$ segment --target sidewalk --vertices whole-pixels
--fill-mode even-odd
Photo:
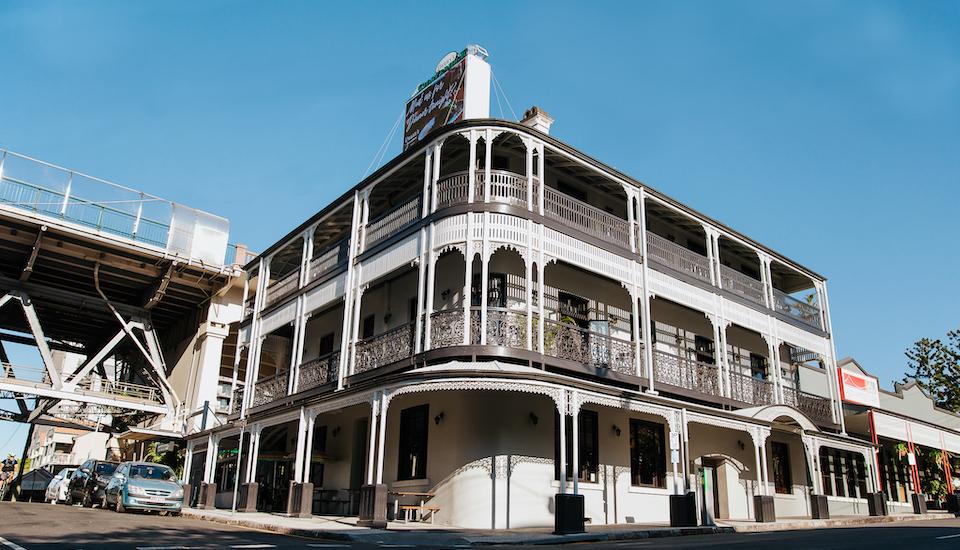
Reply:
[[[228,510],[209,510],[183,509],[183,515],[215,522],[298,536],[355,542],[382,543],[425,544],[454,547],[507,544],[516,545],[532,545],[625,540],[735,532],[731,527],[715,526],[673,528],[663,524],[645,525],[633,524],[587,526],[587,533],[568,535],[555,535],[549,527],[497,530],[447,528],[425,523],[390,522],[385,530],[360,527],[356,525],[357,517],[315,516],[308,518],[292,518],[280,514],[258,513],[232,513]]]
[[[772,523],[760,523],[744,520],[725,520],[716,526],[673,528],[663,524],[625,524],[588,526],[586,533],[570,535],[555,535],[550,528],[534,528],[495,530],[449,528],[421,523],[389,522],[387,529],[372,529],[356,526],[357,517],[325,516],[314,516],[310,518],[292,518],[280,514],[258,513],[232,513],[228,510],[209,510],[183,509],[183,515],[215,522],[304,537],[354,542],[379,543],[427,544],[463,548],[476,545],[534,545],[609,541],[741,532],[764,532],[861,526],[894,522],[953,518],[952,514],[930,513],[922,516],[911,514],[900,514],[882,517],[856,516],[845,516],[822,520],[813,520],[806,518],[784,518]]]

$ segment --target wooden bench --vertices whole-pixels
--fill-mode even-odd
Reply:
[[[426,501],[435,496],[433,493],[413,492],[393,491],[390,493],[397,497],[394,503],[394,517],[398,522],[402,516],[404,522],[408,521],[408,513],[413,511],[414,521],[423,521],[424,514],[430,512],[430,521],[432,525],[434,518],[440,507],[426,504]],[[400,500],[404,497],[420,497],[420,504],[400,504]]]

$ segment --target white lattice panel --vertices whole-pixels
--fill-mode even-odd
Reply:
[[[488,219],[488,240],[496,242],[515,245],[518,249],[525,250],[527,245],[528,231],[526,219],[503,214],[490,213]]]
[[[804,348],[819,354],[825,357],[830,355],[829,350],[830,344],[828,339],[814,334],[791,324],[777,319],[776,324],[777,334],[781,340]]]
[[[701,311],[711,313],[715,312],[715,295],[712,293],[679,280],[653,269],[648,269],[648,285],[652,293],[658,297],[662,297],[680,304]]]
[[[346,273],[342,273],[335,278],[312,290],[305,295],[305,313],[309,314],[321,308],[338,299],[344,295],[346,286]]]
[[[435,232],[434,243],[436,249],[441,250],[449,245],[465,242],[466,238],[467,214],[461,214],[439,220],[434,225]]]
[[[546,254],[566,262],[619,281],[634,281],[631,266],[631,261],[627,259],[549,228],[544,228],[544,250]]]
[[[261,334],[266,335],[275,330],[293,321],[296,314],[297,300],[291,300],[281,307],[262,318],[261,325]]]
[[[416,233],[378,254],[373,258],[366,260],[362,263],[361,284],[364,285],[402,266],[411,264],[418,256],[420,233]]]
[[[724,316],[727,320],[745,328],[764,334],[768,332],[768,317],[762,313],[742,304],[730,300],[726,300],[723,305],[724,309]]]

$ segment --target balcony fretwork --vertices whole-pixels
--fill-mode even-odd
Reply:
[[[791,406],[799,410],[805,414],[815,422],[824,423],[832,423],[831,403],[830,399],[787,387],[783,387],[784,404]]]
[[[659,350],[654,350],[653,354],[654,364],[654,378],[656,383],[665,384],[715,397],[721,396],[719,370],[716,366]]]
[[[319,358],[308,361],[300,365],[298,372],[298,391],[304,391],[337,380],[339,374],[340,356],[339,352],[335,352]]]
[[[367,224],[366,233],[365,247],[368,248],[377,242],[397,233],[419,219],[421,206],[420,197],[416,197],[408,202],[373,221]]]
[[[251,406],[255,407],[269,403],[277,399],[287,395],[287,391],[289,376],[287,372],[284,372],[256,383],[254,394],[251,400]]]
[[[686,274],[707,283],[711,283],[710,268],[708,258],[694,252],[676,244],[652,232],[647,232],[647,251],[650,258],[680,273]]]
[[[376,336],[361,341],[356,344],[355,374],[367,372],[412,356],[413,347],[413,325],[409,323],[395,328]]]

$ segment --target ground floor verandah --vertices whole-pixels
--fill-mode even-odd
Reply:
[[[838,446],[870,458],[870,446],[820,431],[801,413],[783,405],[766,411],[767,418],[714,410],[641,393],[597,387],[551,375],[519,365],[487,365],[483,373],[473,364],[453,364],[422,368],[391,384],[340,395],[320,402],[298,404],[190,439],[187,469],[191,486],[213,486],[204,506],[243,509],[245,486],[257,484],[256,510],[290,512],[300,484],[311,483],[302,511],[320,515],[358,515],[362,486],[382,484],[389,492],[386,505],[390,516],[406,507],[424,506],[413,511],[437,524],[464,528],[499,529],[549,526],[554,524],[558,494],[582,494],[585,519],[592,525],[631,523],[670,523],[670,495],[694,494],[699,525],[725,519],[755,519],[758,495],[771,499],[779,516],[810,516],[810,494],[820,494],[816,461],[811,459],[822,446]]]

